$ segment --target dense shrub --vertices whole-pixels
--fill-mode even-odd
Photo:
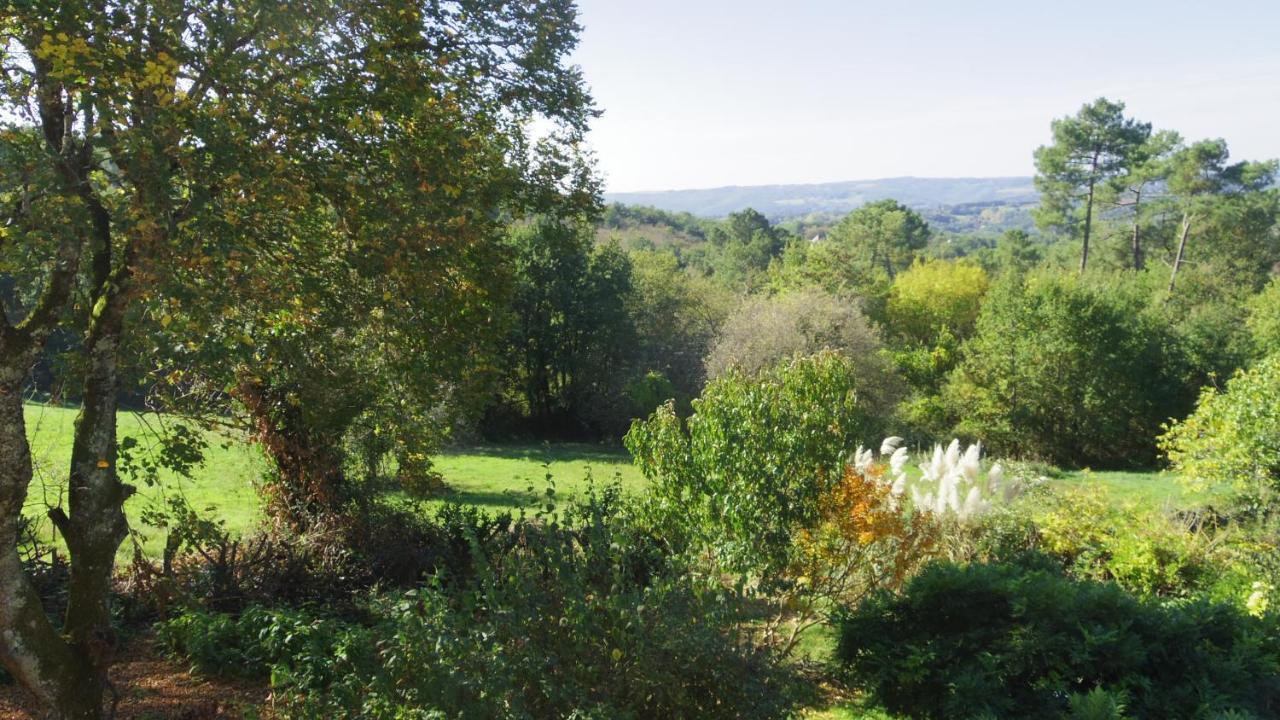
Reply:
[[[793,558],[784,576],[763,583],[779,610],[772,621],[765,624],[766,639],[776,641],[783,652],[790,652],[806,629],[823,621],[832,605],[854,603],[876,589],[896,588],[934,552],[938,526],[928,513],[906,510],[893,490],[891,469],[882,464],[861,462],[846,467],[843,477],[818,499],[819,516],[815,526],[797,529]]]
[[[863,314],[857,300],[840,297],[812,288],[794,291],[771,297],[755,297],[744,301],[725,321],[706,358],[707,376],[713,380],[736,368],[750,375],[776,367],[781,362],[827,350],[839,352],[854,365],[860,381],[859,390],[864,402],[878,414],[886,414],[901,394],[901,383],[887,359],[883,356],[880,336]]]
[[[1075,578],[1115,582],[1127,591],[1141,597],[1191,597],[1207,594],[1242,604],[1247,593],[1238,592],[1246,580],[1235,576],[1229,543],[1225,542],[1228,531],[1205,526],[1195,512],[1180,517],[1156,508],[1141,508],[1117,503],[1098,487],[1048,494],[1028,513],[1038,532],[1040,549],[1060,560]]]
[[[1059,276],[1035,275],[1024,280],[1013,276],[1001,282],[989,293],[978,321],[976,335],[964,346],[964,358],[946,387],[946,402],[961,434],[980,439],[998,454],[1044,459],[1063,465],[1131,466],[1151,463],[1155,458],[1155,443],[1161,424],[1189,409],[1189,391],[1179,381],[1182,371],[1176,347],[1165,326],[1146,313],[1148,292],[1123,276],[1108,278],[1107,284]]]
[[[951,261],[937,260],[928,262],[918,262],[895,278],[891,288],[887,306],[887,323],[890,330],[910,342],[923,345],[932,345],[944,328],[959,338],[967,337],[972,331],[978,316],[982,299],[988,289],[989,281],[985,271],[979,264],[966,260]]]
[[[235,617],[193,611],[165,624],[162,639],[207,672],[240,672],[259,677],[270,675],[286,716],[378,718],[433,717],[486,718],[772,718],[786,715],[798,698],[797,685],[768,651],[755,649],[737,629],[741,611],[733,593],[697,580],[682,568],[666,565],[660,547],[626,520],[611,490],[564,514],[520,522],[514,530],[518,543],[494,545],[475,537],[473,546],[474,571],[468,581],[432,582],[416,590],[378,597],[367,606],[365,616],[341,621],[301,611],[251,610]]]
[[[153,613],[164,615],[172,605],[195,605],[222,611],[237,611],[257,603],[320,603],[333,608],[348,608],[371,587],[411,587],[430,577],[468,578],[473,571],[472,546],[478,540],[490,548],[514,544],[512,515],[504,513],[489,515],[474,507],[448,504],[430,513],[418,504],[368,500],[350,503],[344,515],[318,519],[305,534],[277,527],[239,538],[180,499],[172,499],[167,507],[144,512],[144,522],[168,532],[165,551],[158,563],[137,552],[126,576],[126,593]]]
[[[1280,351],[1280,278],[1270,283],[1248,302],[1246,324],[1256,348],[1264,354],[1268,354]]]
[[[971,260],[935,260],[928,262],[918,262],[895,278],[888,297],[886,327],[895,340],[892,351],[894,365],[912,388],[911,396],[898,408],[904,423],[902,432],[924,443],[951,433],[951,427],[938,394],[946,378],[960,359],[961,343],[972,334],[989,282],[986,271]]]
[[[882,592],[840,618],[839,659],[888,711],[914,718],[1060,718],[1087,705],[1080,697],[1102,689],[1114,699],[1124,697],[1126,716],[1136,718],[1214,717],[1231,710],[1250,714],[1241,717],[1274,717],[1280,710],[1280,641],[1275,620],[1259,620],[1227,606],[1196,602],[1161,605],[1138,601],[1115,585],[1069,580],[1043,561],[1029,560],[1021,564],[959,566],[934,564],[910,581],[901,597]]]
[[[819,499],[839,480],[854,448],[881,436],[879,421],[869,412],[862,394],[866,381],[855,361],[831,351],[793,361],[754,376],[735,369],[709,384],[686,422],[680,419],[669,404],[646,420],[635,423],[624,441],[651,485],[652,513],[665,535],[712,548],[721,562],[735,571],[778,570],[788,564],[794,528],[812,527],[819,517]]]
[[[631,252],[634,287],[629,299],[630,311],[635,322],[638,344],[635,366],[646,374],[656,373],[667,379],[672,387],[652,405],[646,401],[637,406],[632,395],[634,417],[645,417],[662,402],[675,397],[678,409],[687,414],[689,401],[700,393],[706,379],[704,360],[721,324],[739,300],[735,294],[715,281],[683,266],[672,252]]]
[[[1249,493],[1280,489],[1277,484],[1280,479],[1280,354],[1273,354],[1229,381],[1223,391],[1211,387],[1204,390],[1194,413],[1168,430],[1160,442],[1175,470],[1190,481],[1201,484],[1231,483],[1238,491]]]

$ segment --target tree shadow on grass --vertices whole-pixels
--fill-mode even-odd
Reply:
[[[539,498],[537,493],[530,493],[522,490],[486,491],[476,491],[463,490],[448,492],[437,498],[446,502],[461,505],[470,505],[497,510],[516,510],[532,507]]]
[[[584,443],[537,444],[507,445],[500,444],[472,446],[444,451],[441,456],[478,456],[535,461],[540,463],[553,462],[579,462],[583,461],[613,463],[630,463],[631,457],[624,448],[605,445],[596,445]]]

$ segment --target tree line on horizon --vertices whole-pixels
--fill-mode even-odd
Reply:
[[[1275,347],[1276,164],[1230,162],[1224,142],[1190,143],[1124,117],[1122,105],[1101,100],[1054,124],[1055,142],[1038,152],[1041,234],[1010,230],[999,238],[938,235],[920,213],[892,199],[873,202],[840,218],[816,240],[747,208],[713,224],[663,216],[659,221],[689,242],[599,240],[599,218],[649,212],[601,208],[598,178],[580,143],[597,110],[570,55],[579,32],[573,2],[368,4],[318,0],[306,3],[71,3],[20,5],[0,21],[0,308],[0,664],[58,718],[98,718],[107,714],[108,668],[119,645],[113,613],[117,551],[130,533],[123,502],[162,467],[182,474],[201,460],[205,427],[239,431],[261,446],[271,466],[259,487],[279,541],[321,538],[318,547],[361,558],[372,588],[391,561],[371,547],[378,528],[416,528],[411,517],[378,505],[376,489],[391,483],[421,498],[443,489],[430,457],[446,444],[471,437],[620,440],[637,418],[696,415],[708,380],[778,375],[792,360],[819,354],[833,383],[856,379],[868,421],[923,443],[954,433],[1000,450],[1066,465],[1141,466],[1154,462],[1161,424],[1190,412],[1201,387],[1245,367]],[[34,468],[23,409],[35,392],[78,404],[65,500],[46,512],[69,557],[65,592],[51,600],[22,552]],[[155,445],[117,436],[116,418],[130,401],[175,421]],[[550,528],[546,540],[577,559],[577,536]],[[484,523],[447,517],[424,536]],[[672,608],[701,608],[676,585]],[[564,575],[591,588],[595,566]],[[424,551],[410,558],[432,568],[445,561]],[[522,581],[545,576],[535,562]]]

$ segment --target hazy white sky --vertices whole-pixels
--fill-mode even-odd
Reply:
[[[584,33],[574,60],[581,65],[603,115],[589,137],[610,191],[623,191],[844,180],[909,175],[930,177],[1024,175],[1032,173],[1032,150],[1047,140],[1049,121],[1100,95],[1126,102],[1131,115],[1192,138],[1225,137],[1237,159],[1280,158],[1280,0],[882,0],[579,0]]]

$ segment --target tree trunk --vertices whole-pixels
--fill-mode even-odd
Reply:
[[[1089,252],[1089,248],[1091,229],[1092,209],[1094,201],[1095,187],[1095,181],[1091,178],[1088,185],[1088,190],[1086,204],[1086,215],[1084,224],[1082,254],[1079,271],[1082,275],[1086,270]]]
[[[30,582],[21,563],[17,547],[18,525],[32,473],[32,459],[26,434],[22,395],[26,366],[22,358],[6,358],[0,380],[0,664],[30,691],[57,718],[98,718],[101,711],[101,689],[94,691],[96,676],[90,658],[64,639],[46,615],[41,599]]]
[[[26,434],[22,391],[31,367],[62,312],[75,278],[84,237],[70,233],[63,241],[44,293],[25,320],[15,326],[0,322],[0,663],[41,702],[51,717],[69,720],[95,720],[102,716],[107,667],[114,647],[108,603],[115,552],[128,532],[121,506],[129,491],[116,478],[115,404],[117,384],[117,352],[126,302],[123,287],[127,269],[100,283],[84,349],[87,367],[84,407],[77,421],[69,482],[70,518],[59,507],[48,514],[66,540],[72,569],[67,612],[61,629],[54,626],[22,565],[17,547],[17,529],[33,473],[31,454]],[[110,231],[99,239],[109,266]]]
[[[100,311],[92,321],[84,350],[86,365],[84,400],[77,421],[72,451],[69,488],[70,517],[55,509],[49,514],[64,537],[72,560],[66,618],[63,631],[76,654],[88,661],[93,671],[80,691],[100,705],[103,693],[108,687],[106,672],[117,645],[111,626],[110,603],[115,554],[129,533],[122,505],[134,489],[120,482],[117,472],[117,443],[116,420],[119,387],[118,354],[127,302],[125,291],[113,283],[105,292]]]
[[[1132,250],[1133,266],[1135,270],[1140,271],[1144,269],[1144,263],[1141,246],[1140,229],[1140,213],[1141,191],[1135,191],[1134,214],[1135,213],[1132,231]]]
[[[1185,250],[1192,221],[1192,215],[1188,213],[1184,213],[1182,224],[1181,235],[1173,266],[1170,280],[1168,288],[1168,297],[1172,296],[1175,287],[1176,277],[1185,256]]]
[[[128,533],[121,505],[130,490],[116,478],[115,406],[117,379],[115,354],[120,326],[112,319],[112,302],[94,325],[86,351],[90,366],[83,411],[77,421],[69,488],[70,518],[58,508],[49,515],[66,540],[71,563],[68,609],[60,632],[54,627],[20,563],[16,542],[18,524],[33,469],[23,413],[22,389],[31,356],[5,359],[0,376],[0,641],[0,662],[58,718],[92,720],[102,716],[107,667],[115,646],[110,624],[109,599],[115,552]]]
[[[338,438],[327,437],[307,427],[300,410],[288,402],[284,393],[274,391],[259,380],[247,380],[240,383],[236,396],[243,403],[253,422],[255,435],[272,461],[276,474],[275,483],[269,488],[268,509],[295,530],[305,531],[319,518],[336,514],[347,496]]]

